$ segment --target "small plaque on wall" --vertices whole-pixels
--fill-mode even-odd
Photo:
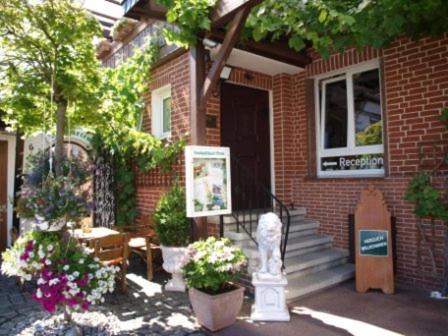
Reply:
[[[217,116],[213,115],[206,114],[206,127],[209,128],[217,128]]]

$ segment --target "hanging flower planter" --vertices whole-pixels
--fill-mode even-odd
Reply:
[[[114,41],[118,41],[122,42],[126,37],[130,35],[136,26],[137,25],[137,21],[132,19],[126,18],[122,18],[116,22],[112,28],[111,32],[112,38],[113,36]]]
[[[97,57],[100,58],[104,57],[107,54],[111,51],[112,47],[112,43],[107,39],[103,39],[98,43],[97,48]]]

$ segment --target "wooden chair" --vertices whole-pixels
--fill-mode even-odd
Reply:
[[[160,254],[160,245],[156,234],[152,225],[151,217],[147,217],[143,219],[143,225],[133,225],[126,228],[130,238],[129,242],[130,252],[136,253],[139,256],[146,262],[147,266],[147,278],[149,282],[153,279],[155,268],[155,261]]]
[[[128,245],[129,239],[127,234],[117,234],[95,239],[94,239],[89,243],[94,250],[94,255],[107,265],[119,266],[121,270],[119,278],[121,290],[125,292],[127,287],[126,278],[128,264],[129,252],[129,247]]]

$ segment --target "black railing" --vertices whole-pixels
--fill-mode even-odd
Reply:
[[[288,208],[270,190],[268,181],[261,181],[257,179],[257,174],[249,169],[237,157],[231,156],[232,174],[232,205],[233,211],[231,216],[235,219],[237,232],[243,232],[247,234],[257,247],[258,245],[255,236],[256,226],[261,215],[268,212],[273,212],[278,215],[282,223],[282,237],[280,249],[282,261],[284,262],[285,257],[290,225],[290,214]],[[220,217],[220,231],[221,237],[224,233],[224,216]]]

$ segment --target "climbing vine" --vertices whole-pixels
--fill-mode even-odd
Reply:
[[[147,172],[156,167],[160,167],[165,170],[170,168],[186,143],[183,139],[170,142],[163,142],[150,134],[135,129],[144,110],[143,94],[147,91],[150,78],[150,69],[157,59],[159,51],[159,36],[153,36],[148,39],[142,48],[138,50],[124,62],[115,68],[105,68],[104,73],[104,80],[101,88],[103,105],[101,111],[104,123],[102,128],[98,129],[92,141],[97,152],[107,151],[113,159],[116,183],[115,188],[117,211],[116,221],[118,225],[127,225],[133,223],[138,213],[136,205],[135,175],[133,163],[142,171]]]
[[[164,28],[163,33],[165,37],[169,42],[174,43],[182,47],[187,47],[190,45],[195,45],[197,40],[197,36],[200,31],[209,31],[211,27],[210,13],[216,4],[218,0],[157,0],[168,8],[167,16],[167,21],[176,25],[178,28]]]

